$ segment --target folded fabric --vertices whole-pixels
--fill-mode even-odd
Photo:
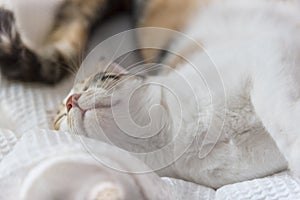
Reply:
[[[9,154],[4,158],[0,164],[0,199],[11,200],[20,199],[25,200],[42,199],[46,200],[59,199],[69,200],[78,199],[153,199],[171,200],[176,199],[180,200],[187,199],[213,199],[214,195],[214,191],[210,189],[182,181],[167,178],[161,179],[140,161],[126,152],[104,143],[86,138],[53,131],[38,130],[28,132],[24,135]],[[145,169],[149,173],[134,173]]]

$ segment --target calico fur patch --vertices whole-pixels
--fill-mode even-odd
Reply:
[[[36,81],[48,83],[56,83],[70,71],[75,73],[81,61],[81,56],[84,50],[89,33],[92,26],[96,22],[109,15],[121,10],[129,10],[134,14],[133,18],[136,27],[156,27],[167,28],[175,30],[180,30],[189,18],[196,4],[205,0],[188,0],[184,1],[180,0],[65,0],[53,15],[55,15],[55,23],[49,27],[49,32],[46,39],[44,39],[38,47],[26,45],[23,32],[18,29],[15,21],[17,17],[10,11],[0,7],[0,69],[5,76],[11,79],[25,81]],[[166,48],[170,42],[171,35],[167,34],[149,34],[140,33],[137,39],[142,48],[148,44],[154,44],[162,48]],[[163,56],[162,51],[145,49],[141,51],[144,59],[149,62]],[[37,41],[29,41],[33,44]]]
[[[10,79],[16,80],[27,81],[40,81],[50,83],[56,82],[62,77],[65,72],[60,66],[55,66],[55,62],[49,61],[43,63],[44,68],[38,56],[24,45],[21,40],[20,36],[18,32],[15,24],[15,20],[12,12],[1,8],[0,9],[0,68],[3,75]],[[48,78],[50,74],[51,74],[51,78]],[[43,70],[45,67],[48,70]]]
[[[137,27],[152,27],[165,28],[177,31],[180,31],[184,26],[192,15],[200,3],[203,3],[207,0],[184,0],[186,1],[178,0],[148,0],[146,1],[140,2],[138,7],[143,9],[139,13],[137,23]],[[171,31],[150,31],[151,33],[142,30],[139,34],[138,37],[139,42],[142,47],[151,44],[163,49],[168,47],[168,44],[171,40],[173,35]],[[161,55],[161,51],[152,49],[142,49],[141,53],[144,59],[150,62],[158,60]]]

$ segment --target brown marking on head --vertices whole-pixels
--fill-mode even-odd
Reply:
[[[179,31],[183,28],[199,6],[203,4],[206,4],[208,0],[149,0],[144,2],[143,11],[137,22],[137,27],[154,27],[165,28],[177,31]],[[156,35],[152,31],[149,35],[147,32],[140,31],[142,32],[138,36],[139,42],[141,47],[148,46],[149,44],[154,45],[160,48],[165,48],[168,44],[172,38],[172,32],[164,31],[163,32],[157,31]],[[148,49],[142,49],[141,52],[142,55],[148,62],[155,61],[158,57],[161,52],[160,50]]]
[[[165,64],[170,67],[175,68],[179,66],[179,64],[187,62],[188,57],[192,55],[192,54],[196,52],[203,51],[204,45],[200,43],[198,42],[200,41],[196,41],[192,43],[189,43],[180,49],[177,55],[174,55],[170,56]]]

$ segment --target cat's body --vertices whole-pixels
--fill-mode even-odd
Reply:
[[[300,58],[300,45],[299,34],[300,16],[299,8],[294,1],[269,1],[219,1],[211,2],[205,7],[201,6],[185,28],[184,33],[202,43],[205,49],[195,49],[184,56],[196,66],[175,59],[175,64],[172,56],[165,59],[174,65],[176,70],[158,76],[142,78],[121,73],[117,73],[111,77],[101,73],[89,79],[82,85],[77,86],[66,99],[67,108],[63,108],[55,123],[55,128],[66,130],[113,143],[133,152],[147,152],[159,149],[173,139],[177,138],[167,150],[156,156],[145,154],[144,161],[164,176],[173,176],[216,188],[226,184],[269,175],[286,168],[286,159],[292,172],[299,176],[300,166],[300,131],[298,126],[300,118]],[[170,49],[179,51],[190,45],[179,40],[174,40]],[[153,105],[160,105],[165,112],[156,109]],[[170,158],[177,161],[167,167]],[[157,132],[160,133],[155,137],[145,139]],[[132,133],[133,137],[126,136],[123,132]],[[122,117],[129,109],[130,116]],[[138,128],[132,126],[132,121],[139,125]],[[199,77],[199,72],[203,75],[204,81]],[[172,93],[166,89],[171,87]],[[180,106],[176,103],[179,99]]]

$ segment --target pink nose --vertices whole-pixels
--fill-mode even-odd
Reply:
[[[79,94],[75,94],[71,95],[68,99],[66,103],[67,112],[69,112],[74,105],[77,105],[78,102],[77,102],[81,95]]]

